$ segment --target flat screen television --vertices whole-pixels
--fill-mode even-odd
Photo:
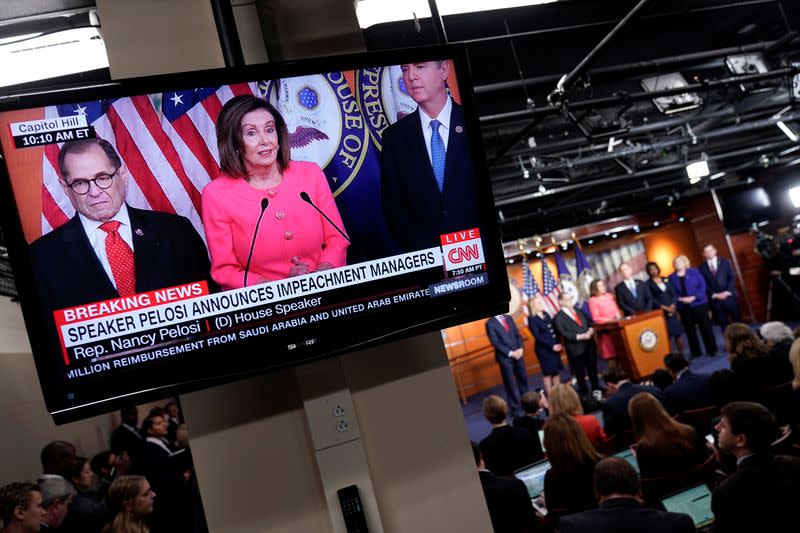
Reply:
[[[430,47],[131,79],[92,86],[0,98],[2,222],[45,403],[57,424],[169,394],[182,393],[495,314],[508,309],[509,289],[466,54],[463,47]]]
[[[724,218],[724,225],[729,232],[737,232],[746,231],[755,223],[772,220],[780,216],[778,206],[774,205],[772,196],[766,187],[758,186],[753,187],[737,188],[720,191],[720,202]]]

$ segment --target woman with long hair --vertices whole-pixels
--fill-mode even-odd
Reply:
[[[689,258],[684,255],[679,255],[673,261],[674,272],[669,276],[668,280],[676,292],[677,300],[677,309],[682,325],[686,332],[689,343],[692,359],[702,356],[697,330],[699,330],[707,356],[714,356],[718,349],[709,313],[709,308],[707,296],[707,287],[702,275],[696,268],[691,268]]]
[[[682,334],[686,333],[679,317],[677,307],[677,296],[676,291],[668,279],[661,276],[660,268],[657,263],[651,261],[647,263],[645,268],[649,278],[646,285],[651,294],[654,306],[661,309],[664,313],[667,326],[668,335],[674,342],[678,352],[683,353],[684,346]]]
[[[562,515],[595,508],[597,504],[593,482],[594,467],[601,458],[578,423],[573,417],[565,413],[550,415],[544,426],[544,444],[551,467],[545,474],[544,488],[545,502],[549,511],[555,511]]]
[[[607,289],[604,280],[596,279],[590,283],[590,296],[588,303],[590,313],[594,322],[598,324],[611,322],[620,320],[622,315],[613,296]],[[599,356],[608,361],[610,366],[615,366],[616,351],[610,332],[598,331],[596,337]]]
[[[535,296],[530,303],[530,309],[531,313],[528,319],[528,326],[535,340],[534,347],[535,353],[538,360],[543,377],[545,392],[549,393],[560,381],[560,372],[563,368],[561,357],[562,346],[554,331],[552,319],[546,312],[543,300]]]
[[[596,448],[601,447],[607,439],[605,432],[598,419],[594,416],[585,414],[580,400],[576,392],[572,386],[568,384],[559,384],[552,389],[548,398],[550,414],[564,413],[574,418],[586,435],[592,445]]]
[[[704,457],[704,447],[699,446],[695,429],[685,424],[679,423],[672,418],[657,399],[649,393],[638,393],[630,401],[628,407],[633,429],[637,442],[635,451],[640,470],[641,477],[648,478],[686,471],[699,464]]]
[[[151,489],[149,484],[144,476],[120,476],[110,485],[107,496],[107,503],[114,516],[112,522],[103,529],[103,533],[149,533],[149,529],[145,523],[145,517],[153,512],[153,501],[156,495]]]
[[[793,376],[792,367],[789,359],[784,356],[771,355],[756,333],[747,325],[740,323],[732,323],[724,330],[724,337],[732,370],[736,373],[744,387],[749,390],[765,388],[782,384],[791,380]]]

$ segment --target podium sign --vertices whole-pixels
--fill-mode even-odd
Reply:
[[[631,379],[636,380],[651,376],[656,369],[663,368],[663,357],[670,352],[670,342],[663,313],[660,309],[621,319],[623,320],[596,325],[595,329],[601,332],[605,332],[612,337],[616,351],[617,361]]]

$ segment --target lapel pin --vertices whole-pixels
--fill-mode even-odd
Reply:
[[[458,127],[457,125],[455,129],[456,133],[462,133],[463,131],[463,127],[459,125]]]
[[[138,236],[143,236],[144,233],[142,229],[138,228],[136,229],[135,230],[135,234]]]

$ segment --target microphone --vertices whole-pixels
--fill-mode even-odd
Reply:
[[[265,211],[269,204],[268,198],[263,198],[261,202],[261,212],[258,218],[255,228],[252,242],[244,272],[244,280],[243,287],[247,287],[247,278],[249,271],[259,226]]]
[[[319,208],[313,203],[309,195],[304,191],[300,192],[300,198],[304,201],[310,205],[326,219],[349,243],[352,243],[351,239]]]

